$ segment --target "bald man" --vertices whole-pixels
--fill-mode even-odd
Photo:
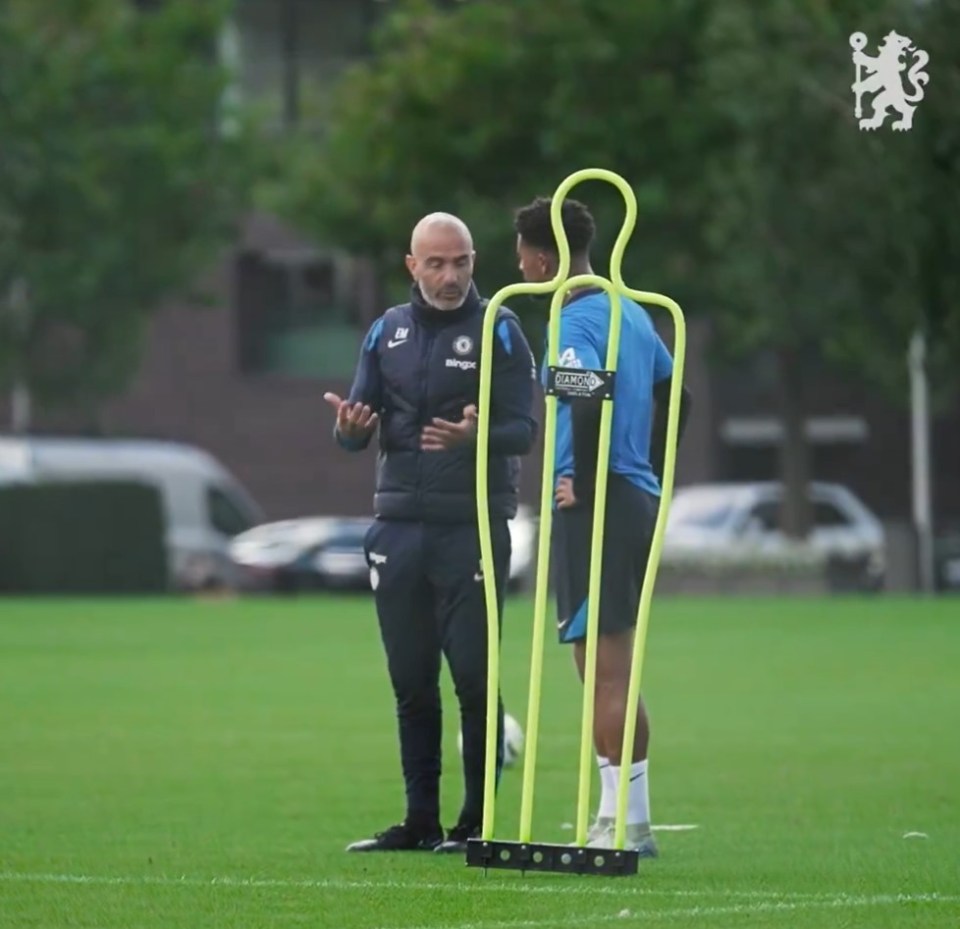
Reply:
[[[459,218],[443,212],[425,216],[414,228],[406,263],[413,280],[409,302],[387,309],[366,334],[350,396],[324,395],[336,412],[335,439],[342,448],[354,452],[364,450],[379,427],[379,451],[374,502],[375,520],[364,542],[381,634],[397,708],[402,768],[406,792],[406,817],[398,824],[349,846],[349,851],[414,851],[465,852],[467,839],[479,835],[483,804],[487,685],[487,622],[476,515],[475,448],[481,338],[485,304],[473,284],[475,254],[469,229]],[[537,431],[532,409],[536,372],[533,356],[515,314],[501,307],[495,326],[489,460],[489,495],[496,581],[501,611],[511,555],[508,520],[515,515],[518,501],[519,457],[529,453]],[[465,796],[454,826],[444,835],[440,816],[441,730],[440,669],[444,655],[450,669],[460,707]],[[498,781],[502,758],[497,758]]]

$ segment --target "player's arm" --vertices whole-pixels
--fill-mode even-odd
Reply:
[[[574,498],[579,502],[589,502],[594,496],[599,445],[600,423],[603,399],[599,398],[587,399],[559,400],[570,407],[574,470],[572,477]],[[559,358],[566,359],[565,365],[597,370],[604,367],[599,355],[594,336],[584,324],[576,320],[570,321],[561,319]]]
[[[337,418],[334,428],[334,438],[341,447],[349,451],[360,451],[367,447],[379,421],[379,414],[382,408],[382,384],[377,347],[383,326],[382,317],[374,323],[364,338],[356,371],[349,395],[345,400],[333,393],[326,393],[323,398],[336,410]]]
[[[651,466],[658,480],[662,482],[666,451],[670,395],[672,387],[673,361],[666,347],[658,335],[654,363],[654,380],[653,389],[654,407],[652,421],[650,455]],[[686,385],[681,385],[677,440],[678,444],[684,432],[690,409],[691,395]]]
[[[536,363],[524,333],[515,319],[507,317],[498,321],[495,331],[491,397],[491,413],[489,439],[489,450],[494,455],[527,455],[532,448],[537,435],[537,424],[532,414],[536,376]]]

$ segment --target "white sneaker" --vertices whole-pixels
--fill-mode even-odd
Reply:
[[[587,837],[586,845],[590,847],[606,848],[611,846],[613,837],[613,832],[615,821],[613,818],[603,817],[598,817],[589,831]]]
[[[625,849],[637,851],[640,858],[656,858],[659,854],[657,846],[648,823],[628,824],[626,828]],[[611,841],[614,833],[611,830]]]
[[[614,818],[602,817],[598,817],[590,828],[587,835],[585,845],[586,847],[601,848],[606,848],[611,847],[614,823]],[[577,846],[577,842],[571,842],[570,847]]]
[[[637,851],[640,858],[656,858],[659,854],[658,849],[650,828],[649,824],[628,824],[626,830],[624,850]],[[598,820],[588,836],[587,845],[594,848],[613,849],[615,838],[615,820],[611,819]]]

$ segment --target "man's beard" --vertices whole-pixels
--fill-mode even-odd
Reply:
[[[463,302],[465,298],[465,292],[458,289],[455,293],[451,292],[448,294],[441,293],[425,296],[426,302],[431,306],[437,309],[454,309],[459,307]]]

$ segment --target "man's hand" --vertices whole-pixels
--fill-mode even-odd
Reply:
[[[337,413],[337,430],[340,436],[349,441],[356,441],[364,439],[374,431],[378,421],[378,414],[368,406],[360,403],[351,404],[334,393],[326,392],[323,399],[330,404]]]
[[[556,485],[554,498],[558,508],[562,509],[571,507],[577,504],[577,499],[574,493],[573,480],[571,477],[560,477]]]
[[[477,426],[477,407],[472,404],[465,407],[463,413],[464,418],[458,423],[452,422],[438,418],[434,418],[431,425],[425,426],[421,433],[421,450],[426,451],[439,451],[452,449],[474,441],[476,436]]]

